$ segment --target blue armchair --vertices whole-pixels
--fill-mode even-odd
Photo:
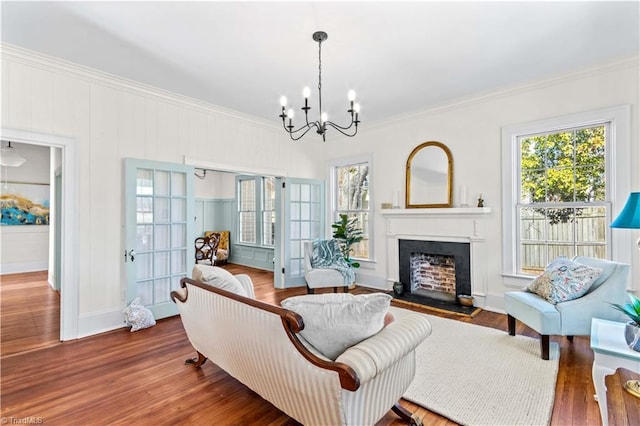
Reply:
[[[516,319],[525,324],[540,334],[542,359],[549,360],[549,335],[556,335],[566,336],[570,340],[576,335],[590,335],[592,317],[616,321],[622,321],[622,315],[609,304],[612,303],[624,304],[626,297],[626,290],[629,271],[629,265],[610,261],[586,257],[575,257],[575,261],[592,267],[601,268],[603,271],[584,296],[577,299],[555,304],[549,303],[543,298],[533,293],[525,291],[507,292],[504,297],[505,310],[507,314],[509,335],[515,336]]]

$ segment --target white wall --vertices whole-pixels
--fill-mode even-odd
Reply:
[[[486,206],[493,209],[487,224],[490,230],[487,241],[488,307],[501,310],[503,293],[514,289],[506,285],[501,266],[501,126],[626,104],[631,104],[631,164],[632,176],[618,176],[618,180],[628,181],[632,190],[640,191],[640,153],[638,128],[639,118],[639,67],[636,59],[552,80],[432,110],[373,129],[362,124],[363,131],[356,138],[327,141],[324,152],[326,163],[341,157],[349,157],[365,152],[372,153],[374,166],[371,185],[373,189],[375,234],[373,245],[376,261],[371,270],[364,268],[357,274],[375,287],[383,283],[382,278],[386,277],[386,263],[385,221],[380,212],[380,202],[392,202],[396,191],[401,190],[400,200],[404,200],[405,168],[407,158],[415,147],[425,141],[441,141],[452,151],[454,170],[454,204],[459,200],[455,191],[462,185],[468,186],[470,204],[482,193]],[[632,262],[631,287],[640,292],[640,251],[629,243],[627,256]],[[636,239],[640,232],[626,229]]]
[[[0,226],[0,274],[16,273],[25,272],[47,270],[49,255],[49,225],[14,225]],[[27,160],[21,167],[8,167],[0,166],[1,179],[2,185],[6,182],[44,184],[50,184],[50,151],[48,147],[17,143],[11,143],[15,150]],[[4,192],[4,188],[0,192]]]
[[[4,127],[65,136],[78,139],[79,185],[78,203],[81,208],[79,223],[79,305],[81,334],[86,335],[121,326],[121,310],[124,306],[123,292],[125,288],[121,241],[123,201],[122,160],[129,157],[176,163],[182,163],[185,158],[197,158],[205,162],[237,165],[243,169],[262,168],[266,164],[275,169],[287,169],[293,176],[314,177],[321,173],[321,145],[294,144],[277,126],[186,98],[39,54],[2,44],[2,113],[0,119]]]
[[[195,178],[194,190],[196,198],[211,199],[224,199],[235,198],[235,173],[212,171],[208,169],[204,179]],[[202,176],[202,170],[196,170],[198,175]]]

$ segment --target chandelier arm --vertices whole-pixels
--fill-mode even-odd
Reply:
[[[349,127],[342,127],[335,124],[329,121],[328,121],[324,123],[330,126],[341,133],[342,134],[349,137],[355,136],[357,134],[358,128],[356,125],[352,134],[349,133],[344,131],[345,130],[349,130],[349,129],[354,126],[350,125]]]
[[[330,121],[327,121],[326,123],[335,129],[340,130],[347,130],[353,127],[355,121],[353,121],[347,126],[346,127],[338,125]]]
[[[303,127],[293,132],[288,132],[292,140],[296,141],[300,139],[306,135],[311,129],[311,128],[316,126],[316,124],[315,123],[311,123],[309,126],[305,127]],[[294,134],[304,129],[305,129],[306,129],[302,134],[296,137],[294,137]]]

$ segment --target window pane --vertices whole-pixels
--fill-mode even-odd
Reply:
[[[244,180],[240,181],[240,211],[255,211],[256,208],[255,203],[255,180],[251,179],[252,180]]]
[[[184,173],[175,172],[171,174],[171,195],[175,197],[176,196],[186,196],[186,177]]]
[[[155,178],[154,187],[155,195],[166,196],[170,196],[170,172],[162,171],[155,171]]]
[[[156,252],[154,262],[155,276],[165,276],[170,274],[170,266],[169,251],[163,251],[161,252]]]
[[[155,210],[156,216],[155,221],[158,223],[168,223],[170,220],[170,209],[169,205],[170,199],[168,198],[155,198],[154,202],[155,204]]]
[[[240,242],[249,243],[256,243],[256,216],[255,212],[240,212]]]
[[[136,195],[153,195],[153,171],[145,169],[138,169],[137,173],[136,184]]]
[[[605,243],[607,231],[606,210],[604,207],[591,207],[589,208],[577,209],[576,216],[576,241],[581,242]]]
[[[263,212],[263,244],[270,246],[274,245],[275,229],[275,212]]]

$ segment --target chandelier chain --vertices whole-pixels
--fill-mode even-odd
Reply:
[[[322,89],[321,74],[322,69],[321,66],[321,51],[322,41],[319,41],[318,46],[319,44],[319,68],[318,66],[319,72],[318,82],[319,100],[319,109],[320,115],[322,112],[322,94],[321,87]]]

